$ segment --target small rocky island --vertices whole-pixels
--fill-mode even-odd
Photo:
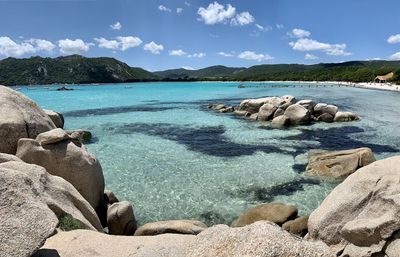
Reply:
[[[323,103],[317,103],[312,100],[301,100],[297,101],[295,97],[290,95],[278,97],[277,96],[243,100],[239,106],[227,106],[223,104],[210,104],[208,108],[224,113],[234,113],[234,114],[246,117],[252,120],[263,121],[271,121],[271,127],[278,128],[300,125],[307,125],[313,122],[345,122],[358,120],[360,118],[353,113],[339,111],[338,107],[334,105]]]
[[[106,189],[102,168],[99,160],[87,150],[84,144],[90,139],[90,133],[82,130],[64,131],[64,120],[61,114],[50,110],[43,110],[34,102],[20,93],[0,85],[0,257],[75,257],[79,256],[118,257],[231,257],[335,257],[398,257],[400,252],[400,156],[377,161],[370,148],[363,148],[332,152],[322,151],[310,151],[306,175],[318,176],[322,179],[338,179],[342,181],[309,216],[298,216],[297,206],[273,202],[255,206],[243,212],[230,225],[222,224],[209,227],[201,221],[191,220],[179,220],[159,221],[137,226],[133,205],[126,201],[120,201],[112,191]],[[214,106],[215,110],[243,113],[261,121],[275,119],[282,116],[287,117],[291,124],[306,124],[315,119],[334,121],[347,121],[356,119],[354,114],[342,114],[333,106],[303,101],[295,102],[292,97],[245,100],[238,108]]]

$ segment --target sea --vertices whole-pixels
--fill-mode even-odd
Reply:
[[[218,224],[229,224],[246,209],[264,203],[281,202],[298,206],[300,216],[311,213],[340,181],[324,178],[310,177],[305,172],[309,150],[313,149],[334,150],[369,147],[373,150],[377,159],[398,155],[400,148],[400,94],[395,92],[370,90],[326,84],[277,83],[201,82],[160,82],[93,85],[66,85],[74,91],[56,91],[61,85],[20,87],[19,90],[35,101],[43,108],[55,110],[65,116],[65,130],[82,129],[91,131],[94,139],[85,146],[99,159],[102,166],[107,189],[112,190],[120,200],[130,201],[134,206],[135,215],[139,224],[155,221],[177,219],[193,219],[202,221],[209,225]],[[352,111],[361,117],[360,121],[345,123],[321,123],[285,129],[272,129],[269,122],[255,122],[230,114],[224,114],[207,109],[209,103],[220,103],[228,105],[238,105],[243,99],[284,95],[292,95],[299,99],[311,99],[315,101],[337,105],[341,111]]]

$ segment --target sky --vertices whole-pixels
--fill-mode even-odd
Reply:
[[[78,54],[89,57],[113,57],[135,67],[141,67],[151,71],[179,68],[196,69],[214,65],[245,67],[260,64],[295,63],[313,64],[323,62],[340,62],[352,60],[362,60],[381,59],[400,60],[400,1],[396,0],[210,0],[31,0],[0,0],[0,60],[9,57],[24,58],[32,56],[55,57],[62,55]]]

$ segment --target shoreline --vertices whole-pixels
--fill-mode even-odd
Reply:
[[[78,86],[99,86],[115,84],[120,85],[124,84],[141,83],[217,83],[249,83],[253,84],[258,83],[288,83],[298,84],[303,84],[317,86],[327,85],[336,86],[341,86],[357,88],[363,89],[376,90],[396,92],[400,92],[400,85],[397,85],[390,83],[360,82],[329,81],[154,81],[150,82],[132,82],[110,83],[97,83],[87,84],[89,83],[81,84],[60,84],[30,85],[26,85],[10,86],[10,88],[18,88],[41,87]]]

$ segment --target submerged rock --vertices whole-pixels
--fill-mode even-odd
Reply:
[[[55,233],[56,227],[61,223],[64,216],[68,215],[82,228],[101,231],[102,228],[94,210],[89,204],[70,183],[59,177],[48,174],[44,168],[39,166],[25,163],[21,161],[8,161],[0,164],[0,239],[0,256],[14,257],[29,257],[41,246],[48,237]]]
[[[189,234],[194,235],[198,234],[208,227],[200,221],[192,220],[171,220],[169,221],[160,221],[146,224],[142,226],[137,229],[134,235],[137,236],[150,236],[168,233],[181,234]]]
[[[264,204],[251,208],[247,210],[239,216],[236,220],[232,222],[231,227],[242,227],[254,223],[254,222],[263,220],[266,221],[270,221],[276,224],[281,225],[287,221],[296,218],[298,211],[296,207],[291,205],[286,205],[282,203],[267,203],[269,204]]]
[[[400,156],[396,156],[388,159],[377,161],[363,168],[352,174],[334,189],[325,199],[322,203],[310,216],[308,223],[309,233],[307,237],[312,240],[321,240],[331,247],[337,254],[337,256],[365,257],[372,256],[397,256],[398,252],[393,255],[393,249],[398,249],[399,243],[398,235],[400,232],[400,203],[399,199],[400,191],[399,183],[400,179]]]
[[[85,146],[74,140],[66,138],[61,129],[56,129],[39,135],[36,140],[30,139],[20,139],[18,143],[17,157],[28,163],[36,164],[45,168],[50,174],[62,177],[73,185],[98,213],[103,212],[105,217],[104,200],[104,179],[101,165],[94,155],[88,152]],[[46,139],[46,144],[43,145],[42,139]]]
[[[225,225],[219,225],[209,228],[198,235],[191,243],[187,256],[194,257],[285,257],[334,257],[328,246],[321,242],[310,242],[295,236],[283,230],[278,226],[270,222],[264,221],[260,221],[248,226],[239,228],[231,228]]]
[[[0,86],[0,143],[0,152],[4,153],[15,154],[17,149],[17,143],[20,138],[34,138],[41,133],[56,128],[55,124],[37,104],[22,94],[9,88],[4,86]]]
[[[107,222],[109,234],[116,235],[133,235],[137,228],[137,223],[135,218],[132,204],[126,201],[121,201],[123,202],[118,202],[114,203],[108,207],[107,214]]]
[[[358,169],[367,165],[375,161],[374,153],[368,148],[359,148],[348,150],[331,152],[318,150],[310,151],[308,165],[306,169],[308,175],[315,175],[331,177],[336,178],[341,178],[346,177],[353,173]]]
[[[57,128],[63,128],[64,126],[64,118],[62,114],[54,111],[52,110],[43,109],[43,110],[49,117],[53,122]]]
[[[92,139],[92,133],[89,131],[84,130],[80,129],[78,129],[76,130],[66,131],[70,136],[73,139],[75,139],[81,142],[82,143],[89,143]]]

